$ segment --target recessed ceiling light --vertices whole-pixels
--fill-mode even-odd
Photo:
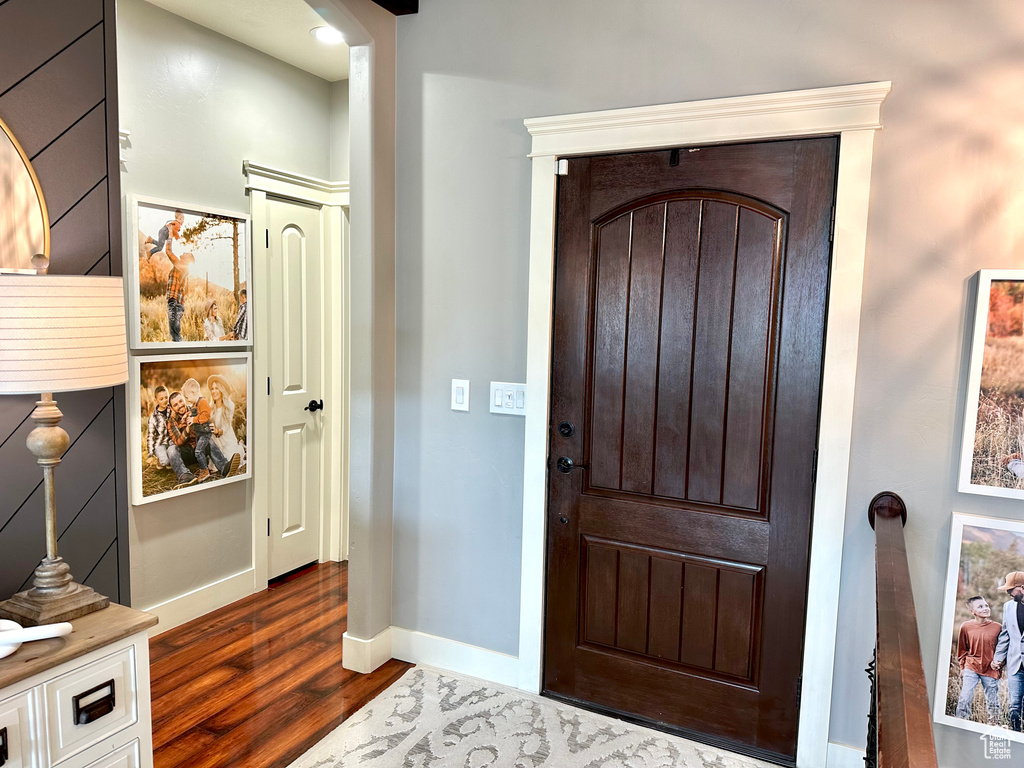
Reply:
[[[320,42],[327,44],[338,44],[344,42],[344,38],[341,32],[334,28],[329,26],[320,26],[310,30],[311,35]]]

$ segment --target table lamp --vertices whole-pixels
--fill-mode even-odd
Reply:
[[[58,425],[62,416],[52,393],[108,387],[125,383],[128,374],[123,286],[121,277],[46,276],[47,258],[39,255],[32,260],[38,274],[0,274],[0,394],[19,395],[42,393],[31,416],[36,425],[27,438],[27,446],[42,468],[46,535],[46,556],[34,572],[33,587],[0,604],[0,617],[28,626],[68,621],[108,606],[109,598],[73,581],[69,567],[58,555],[54,472],[69,444],[69,435]]]

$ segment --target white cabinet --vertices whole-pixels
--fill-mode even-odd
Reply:
[[[98,636],[85,630],[75,647],[75,633],[88,617],[72,622],[76,631],[67,639],[27,644],[15,654],[0,662],[0,682],[18,673],[17,661],[38,672],[0,688],[0,768],[153,768],[149,680],[148,636],[145,630],[97,647]],[[46,659],[62,662],[46,665]]]
[[[0,700],[0,762],[3,768],[39,768],[40,764],[36,758],[33,748],[34,734],[37,729],[38,708],[35,704],[36,691],[27,691],[16,695]]]

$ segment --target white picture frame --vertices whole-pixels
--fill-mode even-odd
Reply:
[[[1024,270],[980,270],[975,277],[976,286],[970,360],[965,400],[964,423],[958,482],[959,492],[1009,498],[1024,499],[1024,477],[1016,477],[1013,468],[1024,473],[1024,461],[1009,468],[1006,462],[1015,454],[1024,452]],[[1010,290],[1016,295],[1005,295],[1015,302],[1009,309],[994,306],[1001,301],[993,293],[993,286],[997,295]],[[1012,366],[1000,364],[1004,357],[1016,363]],[[1019,364],[1020,376],[1015,376]],[[1012,320],[1012,329],[1006,326]]]
[[[1012,599],[998,591],[998,584],[991,582],[997,578],[1001,582],[1007,575],[994,562],[983,573],[977,565],[967,565],[977,576],[962,580],[962,558],[965,539],[971,544],[991,539],[993,552],[1008,552],[1019,553],[1020,566],[1016,570],[1024,570],[1024,521],[1018,521],[957,513],[953,513],[944,595],[933,712],[933,719],[936,723],[974,732],[983,737],[1011,740],[1024,743],[1024,734],[1004,727],[956,717],[948,711],[956,707],[950,703],[951,697],[960,691],[959,682],[951,673],[956,663],[957,636],[966,611],[965,600],[977,594],[996,604],[991,605],[991,621],[1001,625],[1004,604]],[[1005,672],[999,680],[1000,695],[1004,694],[1007,681]],[[982,697],[981,684],[975,691],[975,702]],[[973,552],[969,559],[974,563],[980,559],[980,555]]]
[[[253,428],[252,411],[252,352],[223,352],[170,355],[136,356],[131,359],[129,386],[129,453],[132,499],[133,505],[142,505],[244,480],[251,478],[249,436]],[[233,428],[232,436],[241,448],[240,470],[237,474],[181,487],[173,470],[159,462],[150,464],[145,433],[148,429],[148,417],[152,412],[156,397],[155,389],[158,383],[176,393],[187,378],[194,378],[200,385],[200,395],[211,400],[209,378],[213,373],[225,377],[229,383],[229,395],[234,402],[234,425],[239,424],[239,416],[244,430],[240,437],[238,427]],[[244,407],[240,414],[238,409],[242,396],[238,386],[238,381],[244,381]],[[187,465],[195,473],[194,461]]]
[[[128,310],[129,344],[132,351],[182,351],[188,349],[227,349],[252,348],[252,305],[248,307],[248,333],[246,339],[207,340],[203,328],[206,308],[210,301],[217,303],[224,332],[229,335],[237,315],[236,289],[250,294],[249,285],[252,273],[252,237],[250,216],[245,213],[172,201],[144,195],[132,195],[126,198],[128,229],[124,258],[125,290]],[[163,249],[148,253],[162,244],[177,256],[194,252],[195,263],[191,265],[184,314],[181,323],[181,341],[172,340],[169,324],[166,293],[167,276],[172,264]],[[179,230],[164,236],[164,229],[180,218]],[[238,271],[237,285],[234,273],[236,255]]]

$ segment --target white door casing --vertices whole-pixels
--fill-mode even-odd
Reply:
[[[839,583],[834,577],[842,558],[872,155],[874,132],[880,128],[880,107],[891,87],[889,81],[845,86],[532,119],[525,122],[532,137],[532,188],[527,358],[527,398],[538,406],[526,416],[519,657],[519,688],[539,693],[543,669],[544,580],[554,245],[558,157],[828,134],[841,136],[818,448],[818,475],[829,482],[818,482],[815,491],[807,613],[817,618],[806,625],[797,760],[798,768],[819,768],[827,763],[830,707],[838,611]]]
[[[319,207],[276,198],[267,198],[267,256],[261,276],[270,290],[263,310],[269,318],[269,372],[267,383],[270,438],[266,448],[270,511],[268,563],[268,578],[273,578],[320,558],[323,410],[309,410],[312,402],[323,402],[321,329],[323,324],[319,280],[321,272],[323,226]]]
[[[315,459],[321,473],[301,503],[320,509],[319,523],[309,525],[309,535],[315,542],[315,553],[296,563],[347,559],[348,438],[348,183],[326,181],[248,162],[244,165],[252,215],[254,274],[268,276],[254,285],[258,306],[268,309],[255,315],[254,356],[254,396],[266,401],[263,408],[258,400],[254,408],[254,442],[261,447],[254,470],[253,549],[256,589],[264,589],[271,575],[270,562],[273,535],[268,537],[268,520],[274,520],[273,508],[281,505],[272,499],[289,492],[288,502],[298,504],[297,485],[279,493],[273,491],[271,477],[286,454],[273,430],[274,354],[284,355],[282,344],[274,342],[282,330],[274,319],[275,312],[283,311],[283,303],[275,305],[275,296],[286,289],[282,278],[272,274],[274,248],[296,248],[313,227],[321,243],[316,267],[310,266],[307,247],[304,300],[317,305],[319,311],[306,313],[308,322],[319,328],[319,338],[306,354],[316,357],[320,371],[316,390],[299,396],[294,383],[283,384],[309,426],[315,425],[320,437]],[[306,224],[289,230],[289,223],[275,217],[276,208],[314,216]],[[297,448],[299,420],[281,415],[275,428],[288,430],[294,456]],[[299,513],[282,511],[279,533],[298,522]],[[303,409],[311,399],[324,400],[324,410],[313,415]],[[274,239],[275,227],[280,232],[280,245]],[[271,395],[266,388],[268,376],[271,381]],[[286,513],[291,515],[289,525],[283,520]],[[306,472],[313,458],[307,455]]]

